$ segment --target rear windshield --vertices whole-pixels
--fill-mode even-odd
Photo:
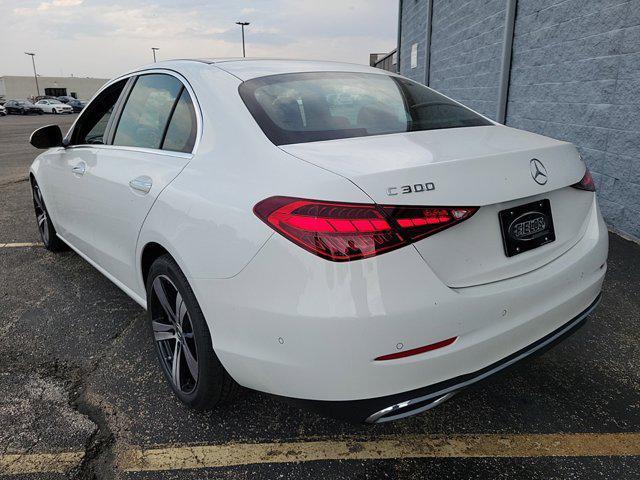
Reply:
[[[249,110],[266,135],[274,144],[279,145],[404,132],[451,128],[493,125],[481,116],[424,86],[406,79],[382,74],[333,72],[315,72],[275,75],[248,80],[240,85],[239,92]]]

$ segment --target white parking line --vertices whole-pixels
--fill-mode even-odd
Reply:
[[[285,442],[247,443],[231,443],[211,445],[178,445],[163,447],[131,448],[120,454],[116,460],[115,467],[119,471],[140,472],[229,467],[256,464],[292,463],[335,460],[387,460],[411,458],[520,458],[543,457],[603,457],[640,456],[640,433],[554,433],[550,434],[474,434],[452,435],[409,435],[387,436],[369,440],[351,437],[343,437],[335,439]],[[21,474],[65,472],[80,464],[85,452],[73,452],[18,454],[0,455],[0,474]]]
[[[37,247],[41,247],[44,245],[40,242],[21,242],[17,243],[0,243],[0,248],[24,248]]]

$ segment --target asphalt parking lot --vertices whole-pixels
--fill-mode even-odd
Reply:
[[[430,412],[395,423],[369,427],[347,424],[293,408],[258,392],[245,392],[236,405],[205,413],[189,411],[173,397],[155,360],[143,310],[72,251],[54,255],[40,247],[26,174],[29,165],[38,152],[27,144],[30,132],[42,124],[57,123],[67,128],[76,116],[0,117],[0,313],[0,478],[157,479],[351,478],[500,479],[640,479],[640,246],[612,234],[609,267],[601,306],[582,330],[556,348],[518,368],[459,395]]]

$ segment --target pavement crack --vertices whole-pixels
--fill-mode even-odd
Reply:
[[[88,439],[86,443],[84,456],[80,464],[72,476],[73,480],[110,480],[116,478],[114,472],[115,454],[114,449],[116,441],[107,421],[105,412],[99,404],[94,403],[87,394],[85,386],[81,385],[76,397],[72,400],[71,405],[81,413],[87,416],[97,427],[95,431]]]
[[[108,421],[108,415],[113,415],[99,399],[89,393],[87,389],[87,379],[100,367],[103,358],[107,357],[108,352],[112,351],[117,345],[135,325],[138,317],[136,316],[129,321],[124,328],[111,338],[108,346],[99,357],[93,360],[90,365],[77,379],[72,389],[73,396],[69,404],[78,411],[86,416],[96,425],[97,429],[86,442],[84,457],[72,477],[73,480],[112,480],[118,478],[116,474],[116,453],[117,441],[116,436]]]
[[[109,426],[106,413],[102,406],[88,394],[86,379],[100,366],[100,360],[94,360],[90,366],[79,374],[72,384],[69,405],[77,411],[84,415],[96,425],[96,429],[86,441],[82,460],[76,469],[72,471],[70,477],[74,480],[110,480],[115,478],[115,458],[114,447],[116,442],[115,437]]]
[[[6,181],[0,182],[0,187],[8,186],[11,185],[28,181],[30,177],[26,176],[24,177],[12,179]]]
[[[95,430],[87,439],[84,446],[84,453],[80,464],[69,472],[69,478],[76,480],[111,480],[116,478],[114,472],[115,452],[114,454],[115,437],[107,421],[107,414],[100,403],[87,393],[87,380],[100,364],[100,360],[95,360],[82,367],[73,367],[67,364],[55,361],[43,366],[44,374],[50,377],[65,382],[68,395],[68,405],[74,410],[84,416],[95,425]]]

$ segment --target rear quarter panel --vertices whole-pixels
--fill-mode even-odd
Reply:
[[[253,206],[261,200],[274,195],[298,196],[308,198],[357,202],[371,202],[370,198],[348,180],[331,172],[295,158],[274,146],[264,135],[246,108],[237,91],[240,81],[231,75],[215,67],[181,71],[193,87],[201,107],[203,119],[203,134],[192,161],[162,193],[152,208],[143,225],[138,242],[137,255],[139,270],[143,248],[150,242],[157,242],[169,251],[189,278],[223,279],[235,276],[247,265],[274,232],[253,214]],[[140,270],[139,292],[144,297],[144,284]]]

